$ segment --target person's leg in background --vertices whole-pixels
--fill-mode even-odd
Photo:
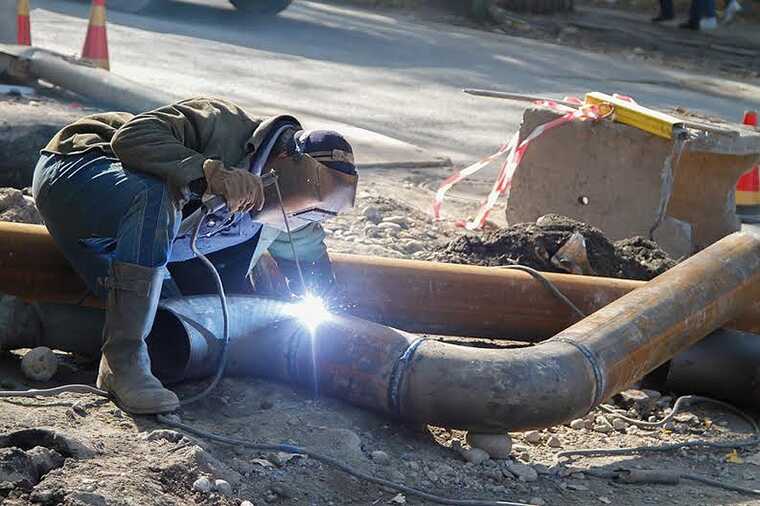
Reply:
[[[174,393],[164,388],[152,374],[145,339],[152,327],[171,249],[182,216],[166,183],[154,177],[123,169],[120,163],[96,152],[77,156],[42,156],[35,172],[34,196],[46,226],[68,260],[95,294],[106,299],[106,316],[103,334],[104,340],[97,386],[111,392],[124,410],[137,414],[143,414],[173,411],[179,407],[179,401]]]
[[[675,16],[674,11],[673,0],[660,0],[660,10],[659,15],[652,19],[653,22],[659,22],[672,20]]]

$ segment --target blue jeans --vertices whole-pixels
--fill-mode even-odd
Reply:
[[[95,295],[103,298],[107,291],[102,281],[108,276],[111,262],[116,261],[156,268],[165,266],[170,258],[172,244],[177,234],[183,216],[165,181],[142,173],[125,170],[119,161],[105,156],[98,149],[83,155],[66,156],[43,154],[34,170],[33,193],[37,206],[46,226],[64,255]]]

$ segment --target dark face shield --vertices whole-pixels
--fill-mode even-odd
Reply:
[[[262,174],[265,184],[265,204],[263,210],[252,215],[255,221],[266,224],[284,231],[286,228],[276,186],[268,183],[268,172],[272,171],[277,180],[282,198],[282,203],[291,229],[296,229],[314,222],[320,222],[336,216],[341,212],[354,206],[358,179],[358,175],[351,175],[330,168],[308,155],[295,157],[280,158],[269,161]]]

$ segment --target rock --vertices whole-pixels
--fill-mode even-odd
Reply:
[[[544,506],[546,503],[542,498],[538,497],[532,497],[529,502],[531,505],[540,506]]]
[[[540,443],[543,439],[543,434],[539,431],[529,431],[524,434],[524,440],[529,443],[534,444]]]
[[[233,493],[232,487],[229,482],[221,479],[217,479],[214,483],[214,490],[221,495],[226,496],[231,496]]]
[[[184,435],[176,431],[167,429],[157,429],[159,430],[154,430],[142,436],[147,441],[153,441],[164,440],[173,443],[178,443],[185,439]]]
[[[370,222],[374,224],[379,224],[382,220],[382,214],[378,208],[371,206],[367,206],[362,212],[363,216]]]
[[[608,497],[604,496],[601,496],[597,498],[599,501],[605,504],[610,504],[613,502]]]
[[[57,371],[58,365],[58,360],[53,351],[46,347],[38,347],[31,350],[24,355],[21,364],[21,368],[26,377],[35,381],[47,381],[51,379]]]
[[[507,434],[481,434],[469,432],[466,439],[468,444],[474,448],[478,448],[485,451],[492,459],[505,459],[509,457],[512,449],[512,440]]]
[[[660,392],[652,390],[644,390],[631,389],[620,392],[619,397],[622,403],[626,407],[634,407],[640,414],[645,415],[649,413],[655,409],[661,396]]]
[[[526,464],[519,463],[515,463],[507,467],[509,472],[515,475],[520,481],[531,482],[538,480],[538,474],[534,468]]]
[[[609,433],[613,431],[614,430],[612,426],[607,424],[598,424],[594,425],[593,430],[600,433]]]
[[[562,446],[561,440],[560,440],[558,436],[554,435],[553,435],[551,436],[550,436],[546,443],[548,447],[555,448],[561,448]]]
[[[490,459],[489,454],[485,451],[479,448],[472,448],[468,449],[464,448],[460,448],[459,452],[466,461],[471,463],[474,465],[479,465],[484,462]]]
[[[369,238],[375,238],[380,237],[381,233],[380,234],[381,230],[377,225],[372,224],[365,227],[363,231],[364,235]]]
[[[388,222],[383,222],[378,225],[378,229],[388,232],[392,232],[399,233],[402,229],[402,227],[396,223]]]
[[[64,457],[57,452],[48,448],[40,446],[37,446],[27,451],[26,453],[30,460],[38,476],[41,477],[45,475],[52,470],[63,466],[64,462]]]
[[[407,253],[412,254],[422,251],[427,247],[423,242],[414,240],[408,240],[402,245],[402,249]]]
[[[392,216],[382,219],[382,223],[393,223],[405,228],[409,225],[409,219],[405,216],[397,215]]]
[[[245,500],[240,503],[240,506],[255,506],[252,502]]]
[[[625,431],[629,424],[620,418],[615,418],[612,423],[612,426],[614,430],[621,431]]]
[[[678,413],[674,418],[674,420],[680,423],[683,423],[691,425],[698,425],[700,422],[698,416],[692,413]]]
[[[407,464],[409,468],[415,471],[419,471],[420,467],[419,463],[415,461],[408,461]]]
[[[574,419],[570,424],[570,428],[574,429],[575,430],[580,430],[585,428],[585,423],[587,422],[583,419]]]
[[[211,492],[212,486],[212,482],[206,477],[204,476],[199,478],[194,482],[192,486],[193,490],[203,493],[207,494]]]
[[[182,421],[179,415],[172,413],[164,415],[163,414],[163,418],[170,422],[175,423],[181,423]]]
[[[545,465],[540,463],[538,464],[534,464],[533,467],[537,472],[540,475],[552,475],[555,473],[552,469]]]
[[[376,464],[385,466],[390,464],[390,459],[389,455],[385,452],[380,450],[376,450],[371,453],[371,458]]]

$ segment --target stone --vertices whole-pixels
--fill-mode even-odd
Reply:
[[[570,428],[571,428],[575,430],[581,430],[585,428],[586,421],[583,419],[574,419],[570,424]]]
[[[396,223],[388,222],[383,222],[378,225],[378,229],[388,232],[392,231],[398,233],[402,230],[402,227]]]
[[[402,227],[406,227],[409,223],[409,219],[405,216],[397,215],[387,217],[382,220],[383,223],[392,223],[400,225]]]
[[[593,430],[600,433],[609,433],[613,431],[614,430],[612,426],[608,424],[598,424],[594,425]]]
[[[210,493],[212,488],[212,482],[206,477],[204,476],[199,478],[194,482],[192,486],[193,490],[206,494]]]
[[[46,347],[36,347],[25,354],[21,363],[21,368],[26,377],[35,381],[47,381],[51,379],[57,371],[58,365],[58,359],[52,350]]]
[[[479,465],[484,462],[490,459],[489,454],[485,451],[479,448],[460,448],[459,452],[466,461],[471,463],[474,465]]]
[[[699,425],[700,421],[698,416],[692,413],[680,413],[674,416],[674,420],[680,423],[683,423],[691,425]]]
[[[240,503],[240,506],[256,506],[253,503],[247,500],[245,500]]]
[[[493,459],[505,459],[509,457],[512,449],[512,440],[507,434],[481,434],[469,432],[466,439],[468,444],[474,448],[478,448],[485,451]]]
[[[661,396],[659,392],[652,390],[646,390],[630,389],[622,391],[618,394],[622,403],[626,408],[630,407],[634,407],[640,414],[645,415],[653,411],[657,407],[657,402]]]
[[[374,224],[378,224],[383,220],[381,211],[377,208],[373,206],[368,206],[362,211],[362,215],[370,222]]]
[[[376,225],[372,224],[365,227],[363,231],[364,235],[369,238],[376,238],[380,236],[381,229]]]
[[[555,448],[561,448],[562,446],[561,440],[560,440],[558,436],[554,435],[553,435],[551,436],[550,436],[546,443],[548,447]]]
[[[507,467],[508,471],[515,475],[520,481],[531,482],[538,480],[538,474],[534,468],[526,464],[519,463],[515,463]]]
[[[371,458],[376,464],[385,466],[390,464],[390,459],[389,455],[385,452],[380,450],[376,450],[370,453]]]
[[[529,502],[531,505],[540,506],[544,506],[546,503],[542,498],[538,497],[532,497]]]
[[[414,240],[407,240],[402,246],[403,250],[408,253],[411,254],[417,253],[424,250],[426,246],[423,242]]]
[[[231,496],[233,493],[232,487],[229,482],[221,479],[217,479],[214,483],[214,490],[221,495],[226,496]]]
[[[619,431],[625,431],[629,424],[620,418],[615,418],[612,422],[612,426],[614,430]]]
[[[524,434],[524,440],[529,443],[534,444],[540,443],[543,439],[543,434],[539,431],[529,431]]]
[[[31,461],[31,463],[39,477],[42,477],[52,470],[63,466],[64,462],[64,457],[59,453],[46,447],[38,446],[31,449],[26,452]]]
[[[419,463],[415,461],[408,461],[407,464],[409,468],[415,471],[419,471],[420,467]]]

